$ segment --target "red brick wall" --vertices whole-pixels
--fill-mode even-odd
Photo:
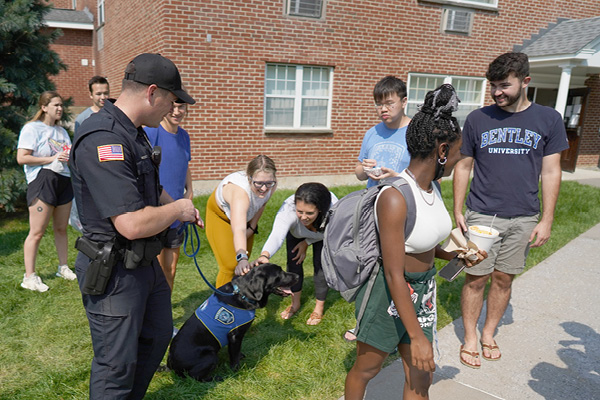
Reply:
[[[578,158],[577,163],[578,166],[598,166],[600,155],[600,116],[599,112],[600,108],[600,76],[596,75],[589,78],[586,82],[586,86],[591,89],[586,101],[586,109],[584,118],[584,125],[582,132]]]
[[[53,5],[55,8],[66,9],[73,9],[73,1],[71,0],[52,0],[48,2]]]
[[[60,55],[61,59],[68,67],[67,71],[63,71],[58,75],[51,78],[56,85],[59,92],[64,98],[72,97],[74,101],[73,106],[78,107],[87,107],[91,105],[89,97],[89,92],[87,84],[89,79],[94,75],[95,71],[92,65],[93,56],[92,43],[92,31],[67,29],[61,28],[63,35],[50,47]],[[82,59],[87,59],[88,65],[86,66],[82,65]]]
[[[171,59],[179,66],[185,84],[198,103],[190,108],[184,126],[191,134],[193,150],[192,169],[194,179],[217,179],[234,170],[242,168],[252,157],[261,153],[270,155],[276,162],[281,176],[352,173],[363,136],[367,129],[378,122],[372,103],[372,87],[383,75],[394,74],[404,79],[412,72],[483,76],[490,61],[498,55],[511,49],[558,18],[583,18],[600,15],[600,3],[596,0],[562,0],[500,1],[498,12],[480,11],[475,12],[473,30],[470,36],[440,34],[442,6],[417,0],[376,1],[368,0],[326,1],[325,17],[320,20],[285,17],[283,0],[210,1],[182,0],[174,4],[165,0],[149,1],[106,2],[105,48],[96,59],[111,82],[112,95],[117,96],[126,63],[141,52],[160,52]],[[264,69],[267,62],[327,65],[334,67],[332,134],[319,136],[302,134],[280,135],[265,134],[263,128],[263,103]]]

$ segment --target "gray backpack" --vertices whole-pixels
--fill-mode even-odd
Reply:
[[[367,283],[366,291],[357,316],[357,323],[352,333],[358,335],[359,325],[363,315],[382,261],[378,234],[375,221],[374,208],[375,201],[381,189],[386,186],[391,186],[397,189],[403,196],[407,205],[407,214],[404,232],[406,239],[410,235],[414,227],[416,218],[416,207],[414,197],[411,188],[403,177],[382,180],[377,186],[353,192],[340,199],[328,212],[324,234],[322,254],[322,268],[327,283],[329,287],[340,292],[341,296],[349,302],[353,302],[362,286]]]

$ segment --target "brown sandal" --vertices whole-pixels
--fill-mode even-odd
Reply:
[[[488,361],[497,361],[501,359],[502,355],[497,344],[492,345],[481,342],[482,352],[482,358]],[[495,350],[498,351],[499,355],[498,357],[491,357],[493,351]],[[484,349],[489,351],[490,355],[488,358],[485,354]]]
[[[291,307],[293,306],[291,305],[287,307],[280,315],[282,319],[287,320],[293,317],[298,311],[299,310],[295,310]],[[286,316],[284,318],[284,314],[285,312]]]
[[[312,312],[309,318],[306,323],[312,326],[317,325],[321,322],[323,315],[315,312]],[[311,323],[311,322],[315,322],[316,323]]]
[[[479,359],[479,353],[475,351],[471,351],[465,350],[463,345],[461,345],[460,350],[459,358],[461,363],[466,366],[475,369],[479,369],[480,365],[469,363],[463,359],[462,355],[463,353],[477,359],[478,357]]]

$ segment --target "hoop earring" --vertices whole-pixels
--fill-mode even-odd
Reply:
[[[438,164],[443,165],[445,165],[447,161],[447,157],[444,157],[443,162],[439,157],[437,161],[438,161]]]

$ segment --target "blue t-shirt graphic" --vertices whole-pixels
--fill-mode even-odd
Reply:
[[[397,172],[400,172],[409,166],[410,156],[407,149],[406,138],[407,125],[398,129],[390,129],[382,122],[367,131],[363,140],[358,159],[361,163],[365,159],[373,159],[377,161],[377,167],[384,167],[389,168]],[[375,186],[378,182],[368,178],[367,187]]]

